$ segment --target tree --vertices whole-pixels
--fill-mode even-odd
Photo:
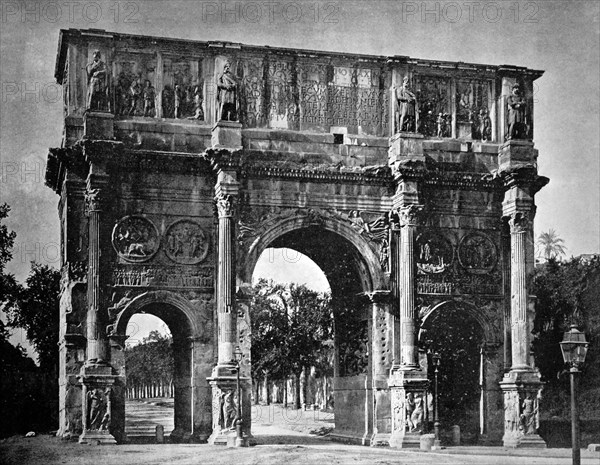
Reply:
[[[302,371],[314,366],[322,364],[324,360],[329,360],[329,355],[333,330],[333,317],[329,296],[309,289],[305,285],[289,284],[275,284],[262,280],[255,286],[255,298],[251,308],[253,359],[255,369],[284,379],[291,375],[296,378],[295,409],[300,409],[300,379]]]
[[[155,385],[166,386],[170,386],[173,381],[174,359],[171,336],[164,335],[157,331],[152,331],[147,338],[144,338],[140,344],[126,349],[125,354],[128,384],[132,386],[142,387]]]
[[[547,232],[543,232],[538,238],[538,242],[537,242],[541,249],[541,253],[544,259],[547,261],[551,259],[556,259],[561,256],[565,255],[566,251],[563,239],[560,238],[552,228]]]
[[[34,346],[38,354],[40,367],[43,371],[50,372],[56,371],[58,363],[58,351],[60,312],[59,307],[60,285],[60,272],[46,265],[32,263],[32,267],[29,275],[26,280],[26,286],[20,286],[11,305],[5,308],[10,326],[25,329],[28,339]]]
[[[566,262],[559,262],[552,258],[546,264],[536,267],[532,281],[533,292],[536,296],[536,312],[533,331],[534,335],[533,345],[535,361],[546,384],[543,400],[546,404],[542,410],[551,415],[568,415],[568,376],[564,376],[565,368],[559,344],[571,324],[576,324],[586,335],[590,344],[586,362],[582,368],[581,384],[583,411],[587,414],[600,413],[600,328],[600,315],[597,308],[600,297],[600,257],[596,256],[589,259],[574,258]],[[585,401],[587,395],[590,401]]]
[[[6,264],[12,259],[12,250],[16,236],[15,231],[9,231],[6,225],[1,222],[8,217],[11,208],[5,203],[0,206],[0,294],[1,298],[0,305],[2,308],[11,306],[19,292],[19,287],[13,275],[4,273]]]

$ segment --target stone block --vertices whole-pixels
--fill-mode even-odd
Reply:
[[[86,112],[83,119],[84,133],[84,138],[88,139],[103,140],[114,140],[114,115],[109,113],[97,112]]]
[[[225,148],[238,150],[242,148],[242,131],[241,133],[242,126],[240,122],[224,121],[218,121],[212,129],[212,135],[211,142],[213,148]]]
[[[534,145],[532,141],[511,140],[500,146],[498,160],[500,171],[506,171],[524,167],[537,168],[537,161],[538,151],[534,149]]]
[[[432,450],[434,443],[435,439],[435,435],[433,434],[424,434],[420,436],[420,449],[423,450],[428,451]]]

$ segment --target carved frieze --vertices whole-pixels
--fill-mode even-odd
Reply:
[[[208,254],[209,248],[209,238],[200,225],[195,222],[188,220],[181,220],[170,225],[164,237],[164,250],[166,255],[172,260],[177,263],[184,264],[196,264],[205,260]]]
[[[154,256],[158,250],[160,243],[158,232],[156,228],[152,222],[146,218],[141,216],[126,216],[120,220],[114,227],[112,235],[112,243],[115,250],[122,259],[131,262],[143,262],[148,260]]]
[[[479,140],[491,140],[491,120],[489,117],[489,106],[490,98],[489,85],[488,81],[477,79],[458,79],[456,82],[456,104],[457,124],[464,126],[459,129],[458,137],[470,137]]]
[[[477,274],[483,274],[488,273],[494,269],[498,260],[498,253],[495,245],[489,237],[481,233],[471,233],[464,237],[461,241],[458,248],[458,258],[462,267],[470,273]]]
[[[187,289],[212,290],[214,286],[213,267],[209,266],[186,268],[179,266],[121,266],[115,266],[112,270],[112,285],[116,287],[151,288],[168,288]]]

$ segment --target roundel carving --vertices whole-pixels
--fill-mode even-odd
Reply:
[[[496,247],[490,238],[486,235],[479,233],[471,233],[463,238],[459,246],[458,253],[459,262],[467,271],[476,274],[483,274],[492,271],[496,265],[498,259],[498,255]]]
[[[158,250],[160,243],[158,232],[154,224],[145,217],[137,216],[126,216],[117,222],[113,230],[112,237],[112,243],[115,250],[119,256],[128,261],[133,262],[143,262],[148,260],[155,255]]]
[[[418,236],[416,243],[417,244],[416,259],[418,269],[423,272],[428,273],[440,273],[446,270],[452,263],[454,256],[454,251],[451,242],[443,236],[438,234],[425,233]]]
[[[165,235],[164,242],[164,249],[167,256],[172,260],[181,264],[196,264],[204,260],[208,254],[209,246],[209,241],[207,235],[201,227],[195,222],[188,220],[181,220],[170,225]]]

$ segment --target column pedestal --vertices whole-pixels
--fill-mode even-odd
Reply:
[[[546,444],[537,432],[539,425],[539,394],[543,385],[537,372],[533,371],[523,371],[511,370],[500,383],[504,398],[505,418],[505,424],[503,440],[504,447],[517,448],[546,448]]]
[[[241,134],[242,124],[238,122],[228,121],[219,121],[214,126],[212,130],[212,137],[211,144],[213,148],[226,148],[229,150],[238,150],[242,149],[242,136]]]
[[[399,448],[420,448],[420,436],[425,429],[426,403],[427,389],[429,383],[425,372],[420,369],[410,369],[403,367],[396,367],[392,369],[388,383],[391,390],[392,432],[389,442],[390,447]]]
[[[106,365],[84,365],[82,369],[79,381],[82,383],[82,409],[83,431],[79,439],[79,443],[84,444],[117,444],[115,437],[110,432],[110,426],[112,411],[112,387],[115,381],[111,367]]]

